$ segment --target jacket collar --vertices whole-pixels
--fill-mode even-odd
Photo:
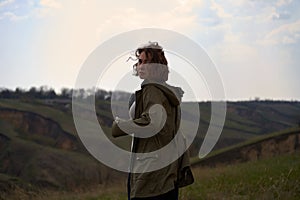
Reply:
[[[141,85],[142,90],[146,85],[152,85],[160,89],[168,99],[172,105],[176,106],[180,104],[184,91],[179,87],[169,86],[171,85],[166,84],[166,82],[161,81],[144,80]]]

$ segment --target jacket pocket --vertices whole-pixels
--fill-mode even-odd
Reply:
[[[149,153],[144,153],[146,154],[141,154],[137,156],[133,165],[133,172],[136,173],[144,173],[148,172],[153,171],[154,166],[157,164],[158,160],[158,154],[153,154],[153,153],[149,155]]]

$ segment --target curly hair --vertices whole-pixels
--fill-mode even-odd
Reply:
[[[148,65],[148,70],[151,78],[157,81],[162,81],[164,82],[168,80],[168,72],[169,74],[168,64],[167,60],[164,54],[163,47],[159,46],[157,42],[149,42],[149,44],[139,48],[135,51],[135,55],[137,59],[143,51],[145,53],[147,60],[147,64],[151,64],[153,63],[156,65]],[[138,76],[137,69],[137,65],[139,64],[138,62],[133,65],[134,75]]]

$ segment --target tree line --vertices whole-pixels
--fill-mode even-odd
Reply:
[[[94,89],[96,88],[88,89],[75,89],[77,90],[66,88],[62,88],[60,92],[61,93],[54,92],[56,91],[52,88],[46,86],[43,86],[39,87],[32,87],[28,90],[17,87],[15,90],[13,90],[6,88],[0,88],[0,98],[11,99],[72,99],[73,94],[77,97],[84,98],[90,96],[94,93],[98,100],[99,99],[106,99],[110,98],[111,94],[111,92],[110,91],[106,91],[102,89]]]

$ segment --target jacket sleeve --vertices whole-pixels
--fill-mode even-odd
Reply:
[[[116,121],[114,121],[113,120],[112,129],[112,136],[115,137],[125,136],[128,134],[121,130]]]
[[[167,100],[163,92],[158,88],[150,85],[151,86],[145,86],[142,97],[143,105],[142,111],[141,115],[134,119],[133,122],[137,125],[144,128],[141,130],[136,130],[140,133],[144,133],[148,131],[151,132],[155,132],[155,134],[161,130],[165,122],[167,115],[163,106],[165,102]]]
[[[117,123],[113,121],[112,132],[113,137],[117,137],[129,134],[141,134],[149,132],[158,132],[162,125],[161,122],[165,120],[163,120],[163,111],[161,106],[156,109],[151,109],[151,107],[157,104],[162,106],[166,98],[160,89],[159,89],[154,86],[146,86],[143,90],[142,102],[137,103],[142,105],[142,114],[133,120],[121,120]]]

